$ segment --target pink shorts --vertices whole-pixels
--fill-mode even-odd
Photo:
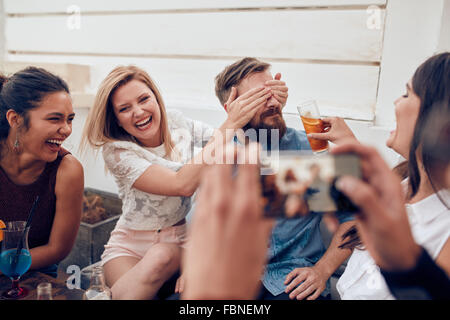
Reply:
[[[129,256],[142,259],[150,247],[158,243],[170,243],[178,245],[183,248],[187,237],[186,229],[187,230],[186,224],[173,226],[157,231],[148,231],[134,230],[122,227],[116,227],[112,232],[109,240],[101,257],[101,264],[103,265],[107,262],[118,257]]]

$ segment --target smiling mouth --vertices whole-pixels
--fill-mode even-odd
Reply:
[[[58,146],[58,147],[62,145],[63,141],[64,140],[50,139],[45,142],[47,143],[54,146]]]
[[[52,139],[48,139],[48,140],[44,142],[49,146],[51,150],[55,151],[59,150],[59,149],[64,141],[65,140]]]
[[[135,126],[139,128],[145,127],[147,125],[152,121],[152,116],[148,117],[148,118],[136,123]]]

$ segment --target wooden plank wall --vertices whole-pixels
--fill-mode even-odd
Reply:
[[[6,48],[5,47],[5,38],[4,31],[5,33],[4,26],[4,15],[3,0],[0,0],[0,60],[1,62],[4,58]]]
[[[217,110],[220,106],[214,94],[214,77],[223,67],[244,56],[254,56],[271,63],[273,72],[281,72],[290,89],[290,96],[285,112],[296,114],[296,104],[305,99],[317,99],[322,112],[359,120],[374,120],[383,38],[386,0],[206,0],[188,1],[182,0],[162,1],[50,0],[4,0],[6,16],[6,41],[9,60],[75,63],[91,65],[91,92],[95,91],[102,78],[117,64],[136,64],[147,70],[160,86],[169,107]]]

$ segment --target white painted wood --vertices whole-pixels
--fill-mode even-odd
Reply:
[[[450,0],[444,0],[444,4],[443,13],[441,20],[442,22],[441,26],[439,42],[437,50],[439,52],[450,51]]]
[[[5,35],[5,17],[3,0],[0,0],[0,60],[1,62],[4,58],[5,52],[6,52]]]
[[[77,108],[90,108],[93,106],[95,98],[95,94],[93,93],[81,93],[77,92],[73,93],[73,91],[71,94],[73,106]]]
[[[413,75],[418,66],[428,58],[434,54],[438,46],[443,14],[443,0],[426,1],[420,0],[388,0],[387,13],[381,66],[381,70],[376,111],[376,126],[395,127],[394,101],[406,92],[405,85]]]
[[[179,0],[152,0],[148,1],[136,0],[129,0],[125,1],[119,0],[60,0],[56,1],[52,0],[5,0],[6,12],[10,14],[39,13],[56,13],[67,12],[67,9],[74,5],[79,7],[82,12],[108,12],[158,10],[202,9],[258,8],[277,7],[312,7],[362,5],[362,6],[377,5],[381,6],[386,4],[386,0],[275,0],[261,0],[257,1],[251,0],[197,0],[193,1]]]
[[[363,120],[369,120],[373,119],[379,68],[374,66],[322,64],[311,64],[276,62],[267,61],[273,65],[271,70],[273,74],[280,72],[289,89],[289,97],[285,112],[296,114],[296,106],[300,101],[310,99],[316,99],[324,115],[342,116],[348,118]],[[143,68],[153,77],[160,88],[167,105],[179,108],[190,108],[194,107],[213,110],[221,108],[214,92],[214,77],[235,60],[170,59],[154,59],[115,57],[23,55],[9,55],[9,59],[30,61],[32,58],[36,61],[65,63],[70,62],[87,64],[91,66],[91,86],[86,90],[94,95],[100,83],[115,66],[133,64]],[[77,106],[87,106],[81,103]]]
[[[63,16],[40,16],[8,18],[6,27],[7,47],[9,51],[19,51],[124,55],[165,55],[217,57],[256,56],[267,58],[378,62],[381,56],[382,42],[382,29],[368,29],[367,24],[370,16],[366,10],[287,10],[285,11],[259,11],[223,12],[168,14],[148,14],[81,16],[80,29],[70,29],[72,21]],[[384,18],[384,10],[380,10],[381,22]]]
[[[12,74],[29,66],[41,67],[63,78],[68,84],[71,91],[76,92],[83,92],[89,87],[90,83],[90,70],[89,66],[79,64],[79,65],[72,64],[68,63],[58,64],[51,62],[45,63],[33,62],[23,61],[25,62],[18,61],[14,62],[10,61],[6,61],[4,62],[0,61],[0,70],[4,73],[8,74]]]

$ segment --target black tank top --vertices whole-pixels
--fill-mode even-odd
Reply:
[[[62,159],[66,155],[71,153],[66,150],[61,149],[56,160],[47,164],[44,170],[37,180],[31,184],[27,185],[17,185],[10,180],[1,166],[0,169],[0,219],[6,222],[13,221],[26,221],[34,201],[39,194],[39,201],[34,214],[28,240],[30,249],[36,247],[44,245],[48,243],[55,214],[56,202],[55,188],[57,171]]]

